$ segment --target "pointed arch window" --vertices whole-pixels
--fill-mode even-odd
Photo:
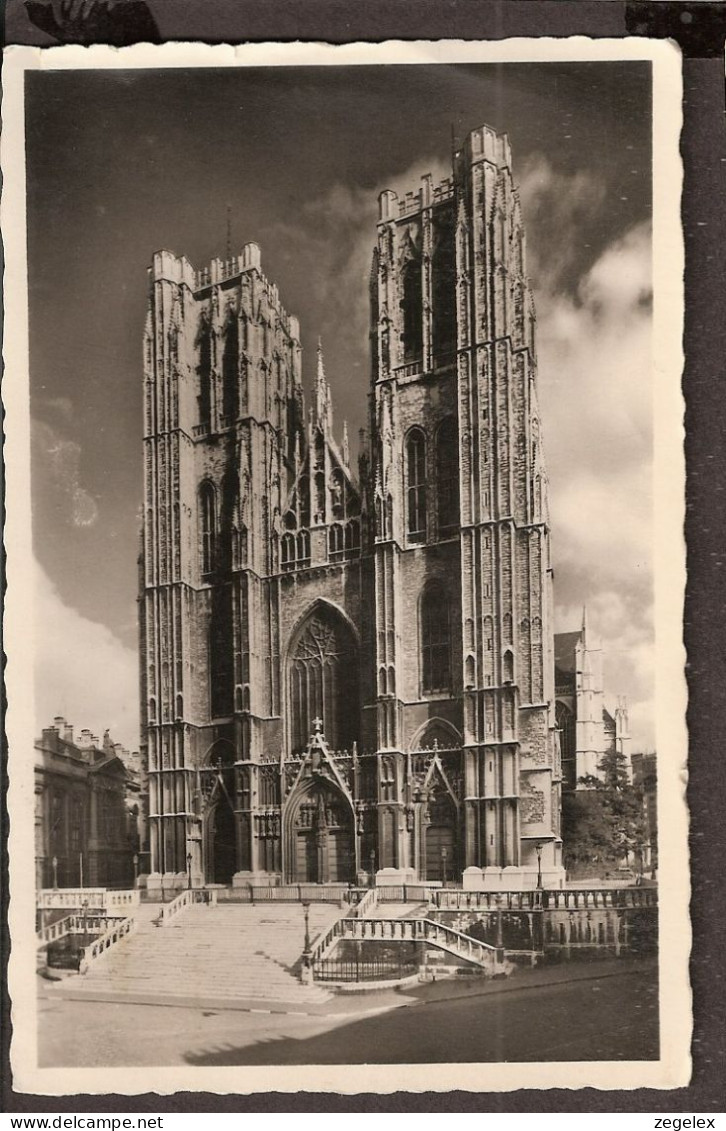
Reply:
[[[425,693],[451,690],[451,622],[449,602],[442,585],[436,584],[425,588],[421,603],[422,686]]]
[[[408,363],[420,359],[422,354],[422,321],[423,309],[422,286],[422,272],[420,259],[416,256],[408,259],[402,269],[402,297],[404,362]]]
[[[343,556],[344,550],[344,530],[341,524],[335,523],[329,529],[329,553],[331,558],[336,559]]]
[[[225,328],[225,335],[223,355],[223,413],[227,424],[233,424],[239,413],[239,323],[230,311]]]
[[[198,378],[198,407],[200,424],[207,427],[211,425],[212,405],[212,354],[211,331],[208,322],[202,321],[198,337],[199,355],[199,364],[197,368]]]
[[[324,737],[332,750],[350,748],[358,738],[358,657],[355,641],[346,623],[332,611],[316,611],[308,618],[293,647],[290,666],[290,739],[292,752],[297,754],[307,746],[316,717],[322,720]]]
[[[426,440],[423,430],[416,428],[409,433],[406,444],[407,502],[407,528],[409,541],[420,542],[424,541],[426,536]]]
[[[201,569],[203,577],[213,572],[216,544],[216,493],[213,485],[207,481],[202,484],[199,490],[199,508],[201,528]]]
[[[446,364],[451,361],[456,345],[456,264],[454,233],[454,217],[452,208],[441,208],[434,221],[434,244],[432,260],[432,347],[435,366]]]
[[[439,534],[443,536],[450,535],[459,525],[459,479],[458,438],[456,422],[453,417],[448,417],[438,429],[436,440],[437,502]]]

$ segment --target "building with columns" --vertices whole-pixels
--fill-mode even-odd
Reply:
[[[321,347],[316,360],[312,404],[304,404],[299,326],[262,270],[258,245],[196,272],[187,260],[164,250],[152,258],[145,338],[144,519],[140,579],[142,721],[149,780],[150,888],[195,883],[356,881],[461,880],[469,888],[535,886],[540,861],[545,884],[561,884],[560,764],[555,709],[552,579],[546,473],[536,379],[535,313],[525,268],[525,239],[507,137],[482,126],[453,155],[451,176],[439,185],[429,177],[404,197],[382,192],[376,233],[372,231],[370,424],[354,468],[346,428],[336,427]]]
[[[59,715],[48,728],[44,728],[34,747],[36,888],[91,886],[127,886],[134,882],[134,855],[138,863],[139,837],[142,820],[139,803],[141,784],[136,763],[138,756],[112,741],[107,730],[101,740],[86,728],[74,735],[74,727]]]

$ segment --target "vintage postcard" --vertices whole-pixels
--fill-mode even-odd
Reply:
[[[685,577],[682,399],[683,245],[680,227],[680,58],[674,45],[643,40],[517,40],[502,42],[8,49],[3,77],[7,609],[10,781],[12,1067],[16,1089],[43,1094],[213,1092],[675,1087],[689,1082],[690,1009],[683,597]]]

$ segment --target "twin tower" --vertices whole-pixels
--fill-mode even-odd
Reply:
[[[144,520],[140,583],[142,719],[149,773],[150,887],[206,883],[460,882],[472,889],[561,885],[560,762],[555,720],[551,566],[546,474],[536,388],[535,312],[525,270],[525,241],[507,138],[483,126],[454,154],[451,178],[404,196],[381,193],[371,281],[370,426],[354,470],[346,430],[337,434],[320,350],[310,408],[303,395],[299,326],[262,272],[257,244],[200,272],[167,251],[153,256],[145,337]]]

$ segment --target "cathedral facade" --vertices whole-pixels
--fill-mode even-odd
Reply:
[[[145,492],[140,595],[142,721],[148,765],[151,886],[180,883],[458,881],[471,888],[534,886],[539,867],[546,883],[561,883],[559,744],[556,731],[550,547],[546,475],[536,388],[535,313],[525,271],[525,240],[507,138],[483,126],[453,156],[452,177],[435,186],[429,176],[406,197],[381,193],[371,281],[369,427],[354,469],[346,429],[336,432],[322,352],[318,350],[312,405],[304,404],[299,326],[263,273],[258,245],[200,271],[167,251],[152,259],[145,341]]]

